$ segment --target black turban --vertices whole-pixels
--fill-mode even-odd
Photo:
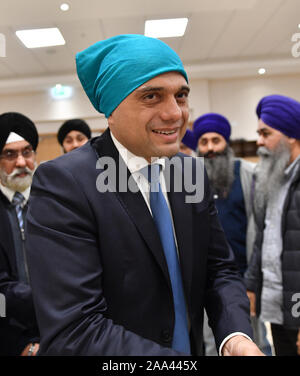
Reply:
[[[84,134],[89,140],[91,137],[91,131],[88,125],[84,120],[80,119],[72,119],[63,123],[58,132],[57,136],[58,142],[62,145],[64,140],[68,133],[74,130],[78,131]]]
[[[15,112],[7,112],[0,115],[0,152],[1,152],[6,143],[7,139],[11,132],[15,133],[22,137],[31,144],[33,150],[37,150],[36,149],[38,145],[39,138],[37,130],[33,122],[27,117],[19,113]]]

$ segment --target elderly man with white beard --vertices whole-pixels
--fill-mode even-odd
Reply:
[[[258,125],[258,154],[260,158],[257,168],[254,201],[255,220],[257,225],[257,235],[251,261],[245,276],[251,307],[252,315],[257,315],[264,321],[270,322],[276,356],[300,355],[299,335],[300,321],[300,314],[296,308],[300,290],[300,142],[300,103],[290,98],[279,95],[271,95],[262,98],[257,107]]]
[[[0,293],[5,296],[6,310],[5,317],[0,319],[0,355],[12,356],[23,355],[28,356],[37,354],[39,338],[28,275],[25,246],[25,220],[32,179],[37,164],[35,154],[38,143],[38,134],[34,123],[24,115],[14,112],[10,112],[0,115],[0,241]]]

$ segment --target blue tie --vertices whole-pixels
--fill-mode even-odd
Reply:
[[[160,236],[167,264],[172,287],[175,313],[175,324],[173,336],[172,348],[182,353],[190,354],[190,343],[187,322],[186,306],[185,301],[181,274],[174,235],[171,216],[167,203],[162,192],[159,179],[160,169],[160,165],[154,164],[148,167],[148,179],[150,183],[150,205],[154,221]]]
[[[24,197],[21,193],[17,192],[16,191],[12,201],[12,204],[15,206],[18,220],[21,231],[22,230],[24,225],[23,217],[22,212],[22,204],[25,198]]]

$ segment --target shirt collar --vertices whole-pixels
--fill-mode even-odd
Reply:
[[[112,133],[111,132],[111,136],[114,144],[125,163],[129,170],[131,174],[138,172],[143,168],[148,166],[149,164],[147,160],[145,158],[137,156],[131,152],[125,147],[114,137]],[[158,158],[153,158],[153,162],[151,163],[156,163],[161,165],[162,166],[162,170],[164,170],[165,166],[165,160],[164,158],[160,158],[156,157]]]
[[[9,188],[5,186],[3,186],[0,182],[0,189],[2,192],[6,197],[9,201],[11,204],[13,199],[15,192]],[[27,202],[29,198],[30,194],[30,187],[28,187],[25,191],[21,192],[20,193],[24,196],[25,200],[23,205],[25,205]]]
[[[287,178],[291,178],[298,169],[299,165],[300,155],[285,169],[284,173]]]

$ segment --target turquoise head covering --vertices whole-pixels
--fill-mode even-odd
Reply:
[[[158,39],[147,37],[142,35],[128,34],[113,37],[96,43],[76,55],[77,74],[86,93],[96,110],[105,114],[107,119],[113,111],[130,93],[143,84],[153,78],[159,75],[167,72],[176,71],[182,74],[187,82],[188,79],[182,63],[178,55],[166,44]]]

